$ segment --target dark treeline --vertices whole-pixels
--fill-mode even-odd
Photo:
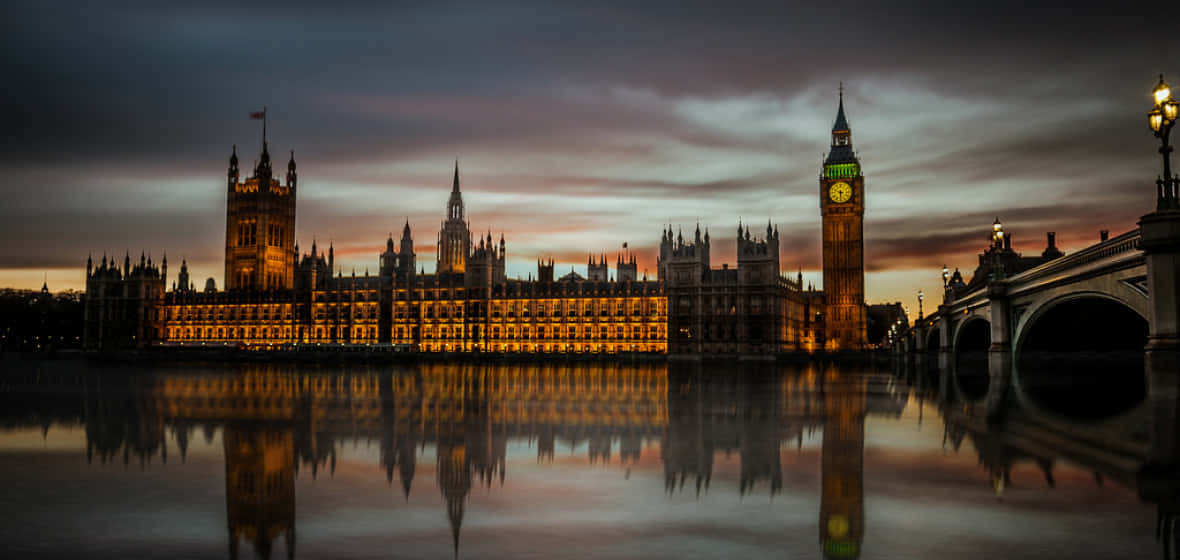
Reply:
[[[83,320],[82,292],[67,291],[54,294],[47,291],[0,289],[0,351],[48,352],[64,349],[76,349],[81,347]]]

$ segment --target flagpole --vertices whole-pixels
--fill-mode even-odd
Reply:
[[[267,141],[266,137],[267,131],[267,106],[264,105],[263,118],[264,123],[263,130],[263,135],[264,149]]]

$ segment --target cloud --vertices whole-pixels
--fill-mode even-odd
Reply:
[[[1082,245],[1103,227],[1121,232],[1149,207],[1157,155],[1142,118],[1159,61],[1180,53],[1176,40],[1143,41],[1142,30],[1155,24],[1148,12],[1131,5],[1077,2],[1068,10],[1003,2],[984,5],[749,3],[739,11],[708,2],[497,3],[449,2],[408,5],[345,1],[328,7],[314,2],[205,3],[198,6],[59,4],[6,6],[0,70],[17,87],[3,88],[0,147],[0,233],[8,242],[0,253],[0,269],[63,268],[92,251],[147,248],[192,256],[194,274],[220,277],[226,157],[235,143],[247,168],[259,150],[260,130],[246,113],[268,106],[271,153],[281,162],[293,148],[300,166],[298,239],[336,242],[346,266],[374,267],[385,238],[409,218],[425,262],[445,205],[453,159],[460,158],[467,210],[475,231],[505,232],[514,275],[528,273],[535,258],[548,255],[574,263],[627,242],[639,249],[640,266],[654,268],[654,248],[663,224],[709,225],[716,241],[715,260],[733,262],[730,233],[740,218],[756,225],[769,218],[781,228],[784,268],[819,269],[819,221],[816,179],[835,109],[835,88],[844,81],[846,107],[867,179],[866,250],[870,275],[921,270],[943,261],[971,264],[980,230],[1001,214],[1022,247],[1054,229],[1063,245]],[[887,281],[883,297],[900,299],[899,285]]]

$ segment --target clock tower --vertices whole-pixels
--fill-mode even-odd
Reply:
[[[822,222],[823,266],[823,286],[826,300],[825,317],[826,348],[830,350],[862,350],[866,343],[866,312],[864,290],[863,226],[864,204],[864,181],[859,162],[852,148],[850,127],[845,116],[841,88],[838,112],[832,131],[832,142],[819,179]]]

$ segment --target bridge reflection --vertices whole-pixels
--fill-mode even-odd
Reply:
[[[944,427],[945,446],[956,451],[974,449],[998,497],[1010,487],[1015,465],[1033,464],[1050,487],[1062,461],[1092,470],[1097,484],[1113,482],[1136,490],[1159,510],[1162,539],[1170,556],[1175,512],[1180,511],[1180,477],[1145,470],[1152,452],[1150,408],[1102,422],[1077,423],[1039,409],[1036,401],[1018,398],[1019,386],[979,400],[963,395],[951,370],[919,361],[899,362],[895,377],[852,367],[818,366],[646,364],[490,365],[439,363],[392,367],[339,367],[250,365],[233,368],[159,367],[147,372],[41,370],[4,376],[0,420],[8,428],[61,424],[85,426],[87,459],[100,464],[185,460],[194,437],[213,442],[220,436],[225,464],[226,531],[231,558],[244,546],[263,558],[281,549],[292,559],[296,550],[296,482],[299,476],[334,474],[338,455],[350,442],[376,443],[375,468],[408,501],[418,467],[431,466],[443,508],[456,556],[472,490],[484,486],[493,492],[510,477],[509,444],[527,442],[543,465],[553,460],[557,448],[583,449],[587,462],[624,470],[637,467],[644,449],[658,449],[665,492],[708,493],[719,453],[738,458],[737,493],[775,494],[783,490],[783,452],[822,429],[820,501],[816,519],[820,548],[825,558],[857,558],[872,522],[864,516],[864,442],[867,417],[896,417],[916,403],[918,414],[932,405]]]
[[[1175,402],[1146,400],[1142,393],[1128,410],[1128,396],[1098,382],[1089,388],[1095,393],[1106,390],[1106,399],[1116,402],[1101,414],[1066,415],[1058,407],[1046,406],[1040,395],[1046,387],[1007,385],[1012,374],[1009,356],[991,356],[982,374],[991,381],[983,399],[958,387],[962,382],[961,363],[941,368],[929,356],[919,355],[913,360],[899,360],[896,365],[897,376],[911,384],[916,401],[936,405],[944,426],[944,444],[958,453],[966,440],[978,455],[980,467],[987,470],[997,498],[1011,485],[1011,472],[1017,464],[1029,464],[1039,470],[1046,486],[1055,486],[1054,470],[1059,463],[1068,463],[1092,471],[1095,485],[1102,486],[1109,480],[1138,492],[1141,499],[1156,506],[1158,518],[1157,535],[1165,560],[1175,559],[1177,539],[1175,520],[1180,508],[1180,473],[1170,469],[1162,471],[1153,467],[1162,442],[1166,454],[1175,444],[1177,435],[1175,423],[1165,432],[1157,417],[1174,415]],[[1035,372],[1074,399],[1086,398],[1084,383],[1071,366],[1082,360],[1089,370],[1105,368],[1100,377],[1141,375],[1143,361],[1134,355],[1124,361],[1075,355],[1056,357],[1056,361]],[[1090,404],[1101,401],[1103,397],[1090,395]]]

